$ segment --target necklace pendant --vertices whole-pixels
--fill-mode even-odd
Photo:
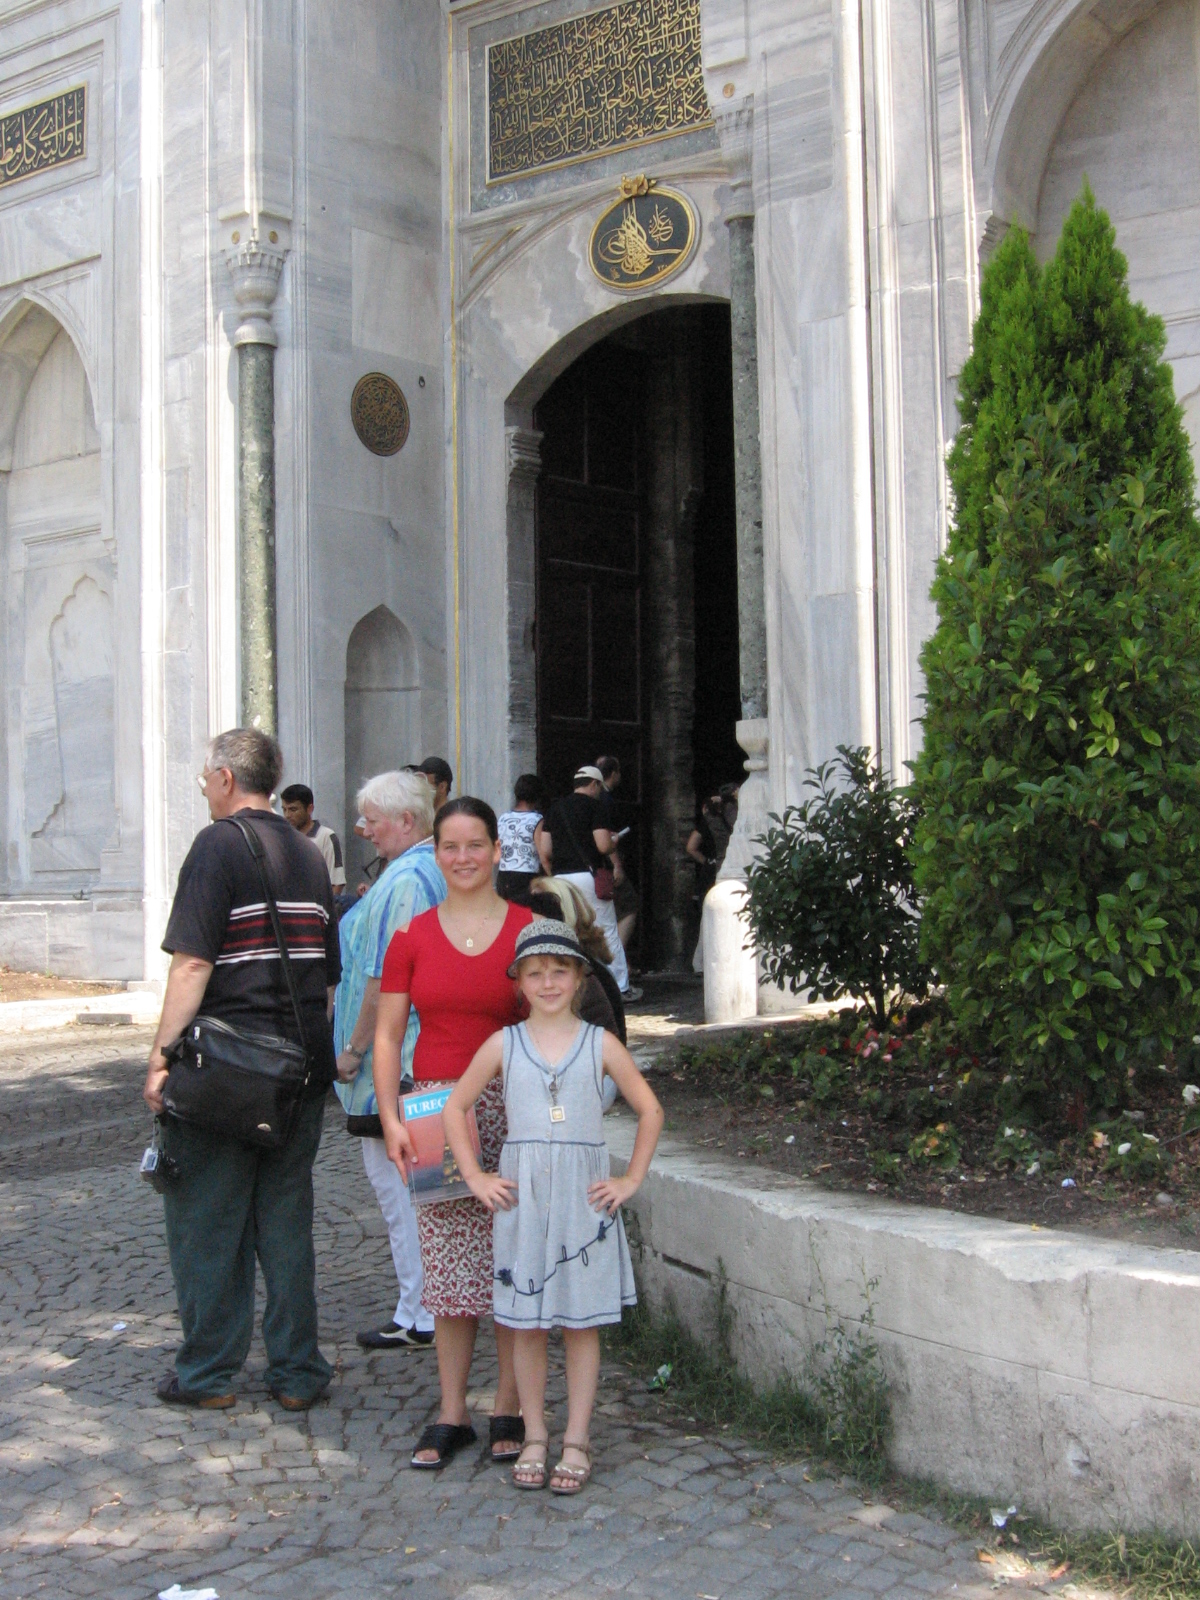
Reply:
[[[550,1118],[551,1122],[556,1124],[565,1122],[565,1109],[561,1106],[556,1104],[551,1106],[550,1111]]]
[[[465,941],[466,949],[474,949],[474,940],[468,936]]]

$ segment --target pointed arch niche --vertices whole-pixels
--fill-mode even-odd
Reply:
[[[385,606],[380,605],[359,620],[347,642],[345,688],[346,862],[349,884],[362,882],[364,865],[375,856],[374,850],[353,834],[356,792],[367,778],[421,760],[420,675],[416,645],[410,630]]]
[[[29,300],[7,317],[0,333],[0,559],[3,581],[3,674],[0,807],[5,847],[0,886],[8,895],[76,894],[99,883],[104,853],[118,843],[116,792],[116,712],[113,604],[116,553],[102,534],[101,449],[89,379],[71,335],[46,308]]]

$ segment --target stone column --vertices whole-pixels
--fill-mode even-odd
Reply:
[[[508,544],[508,780],[510,786],[521,773],[537,771],[537,689],[534,638],[536,584],[536,488],[541,465],[542,432],[512,425],[505,430],[508,472],[507,522]]]
[[[706,1021],[732,1022],[756,1015],[758,1008],[757,958],[744,914],[746,876],[756,854],[753,840],[767,829],[769,805],[766,630],[763,555],[763,531],[752,166],[753,108],[750,100],[717,118],[720,145],[734,181],[726,213],[730,253],[730,290],[739,630],[739,669],[742,716],[735,733],[747,755],[746,776],[740,791],[738,818],[718,879],[705,901],[702,922]]]
[[[240,634],[241,723],[278,734],[274,436],[274,349],[278,341],[269,319],[286,253],[253,239],[226,254],[236,301],[243,314],[232,340],[238,351],[238,562]]]
[[[749,211],[727,217],[730,252],[730,287],[738,586],[740,689],[743,719],[765,719],[767,710],[767,681],[763,554],[763,532],[754,237],[754,215]]]
[[[694,890],[694,868],[683,847],[694,823],[695,620],[694,581],[695,526],[704,484],[702,388],[698,370],[700,356],[686,312],[660,312],[646,341],[647,366],[643,386],[645,513],[642,532],[643,570],[642,603],[651,616],[652,653],[642,662],[647,684],[646,716],[650,769],[655,775],[654,792],[645,796],[651,848],[650,871],[654,889],[646,904],[656,962],[665,970],[684,970],[692,953],[685,940]]]

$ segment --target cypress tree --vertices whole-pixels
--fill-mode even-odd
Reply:
[[[1009,1057],[1017,1087],[1046,1105],[1070,1095],[1109,1105],[1122,1099],[1132,1062],[1151,1060],[1200,1028],[1200,536],[1193,510],[1191,457],[1164,352],[1163,324],[1129,299],[1125,263],[1108,220],[1086,189],[1067,220],[1055,257],[1039,274],[1023,236],[1010,234],[985,275],[974,353],[963,375],[962,426],[951,457],[956,527],[932,587],[940,622],[921,655],[926,681],[925,739],[913,776],[920,812],[914,854],[916,881],[924,899],[923,941],[961,1025]]]
[[[1004,238],[988,266],[981,287],[981,309],[974,328],[972,351],[960,377],[959,405],[961,425],[947,464],[956,510],[951,542],[953,549],[977,548],[983,554],[985,546],[984,520],[996,476],[1024,417],[1040,408],[1043,396],[1039,379],[1035,330],[1039,271],[1026,231],[1014,226]]]

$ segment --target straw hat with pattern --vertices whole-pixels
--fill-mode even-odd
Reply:
[[[576,933],[565,922],[539,917],[520,931],[516,941],[514,961],[508,970],[509,977],[516,977],[519,962],[534,955],[557,956],[578,961],[586,965],[590,964],[579,943]]]

